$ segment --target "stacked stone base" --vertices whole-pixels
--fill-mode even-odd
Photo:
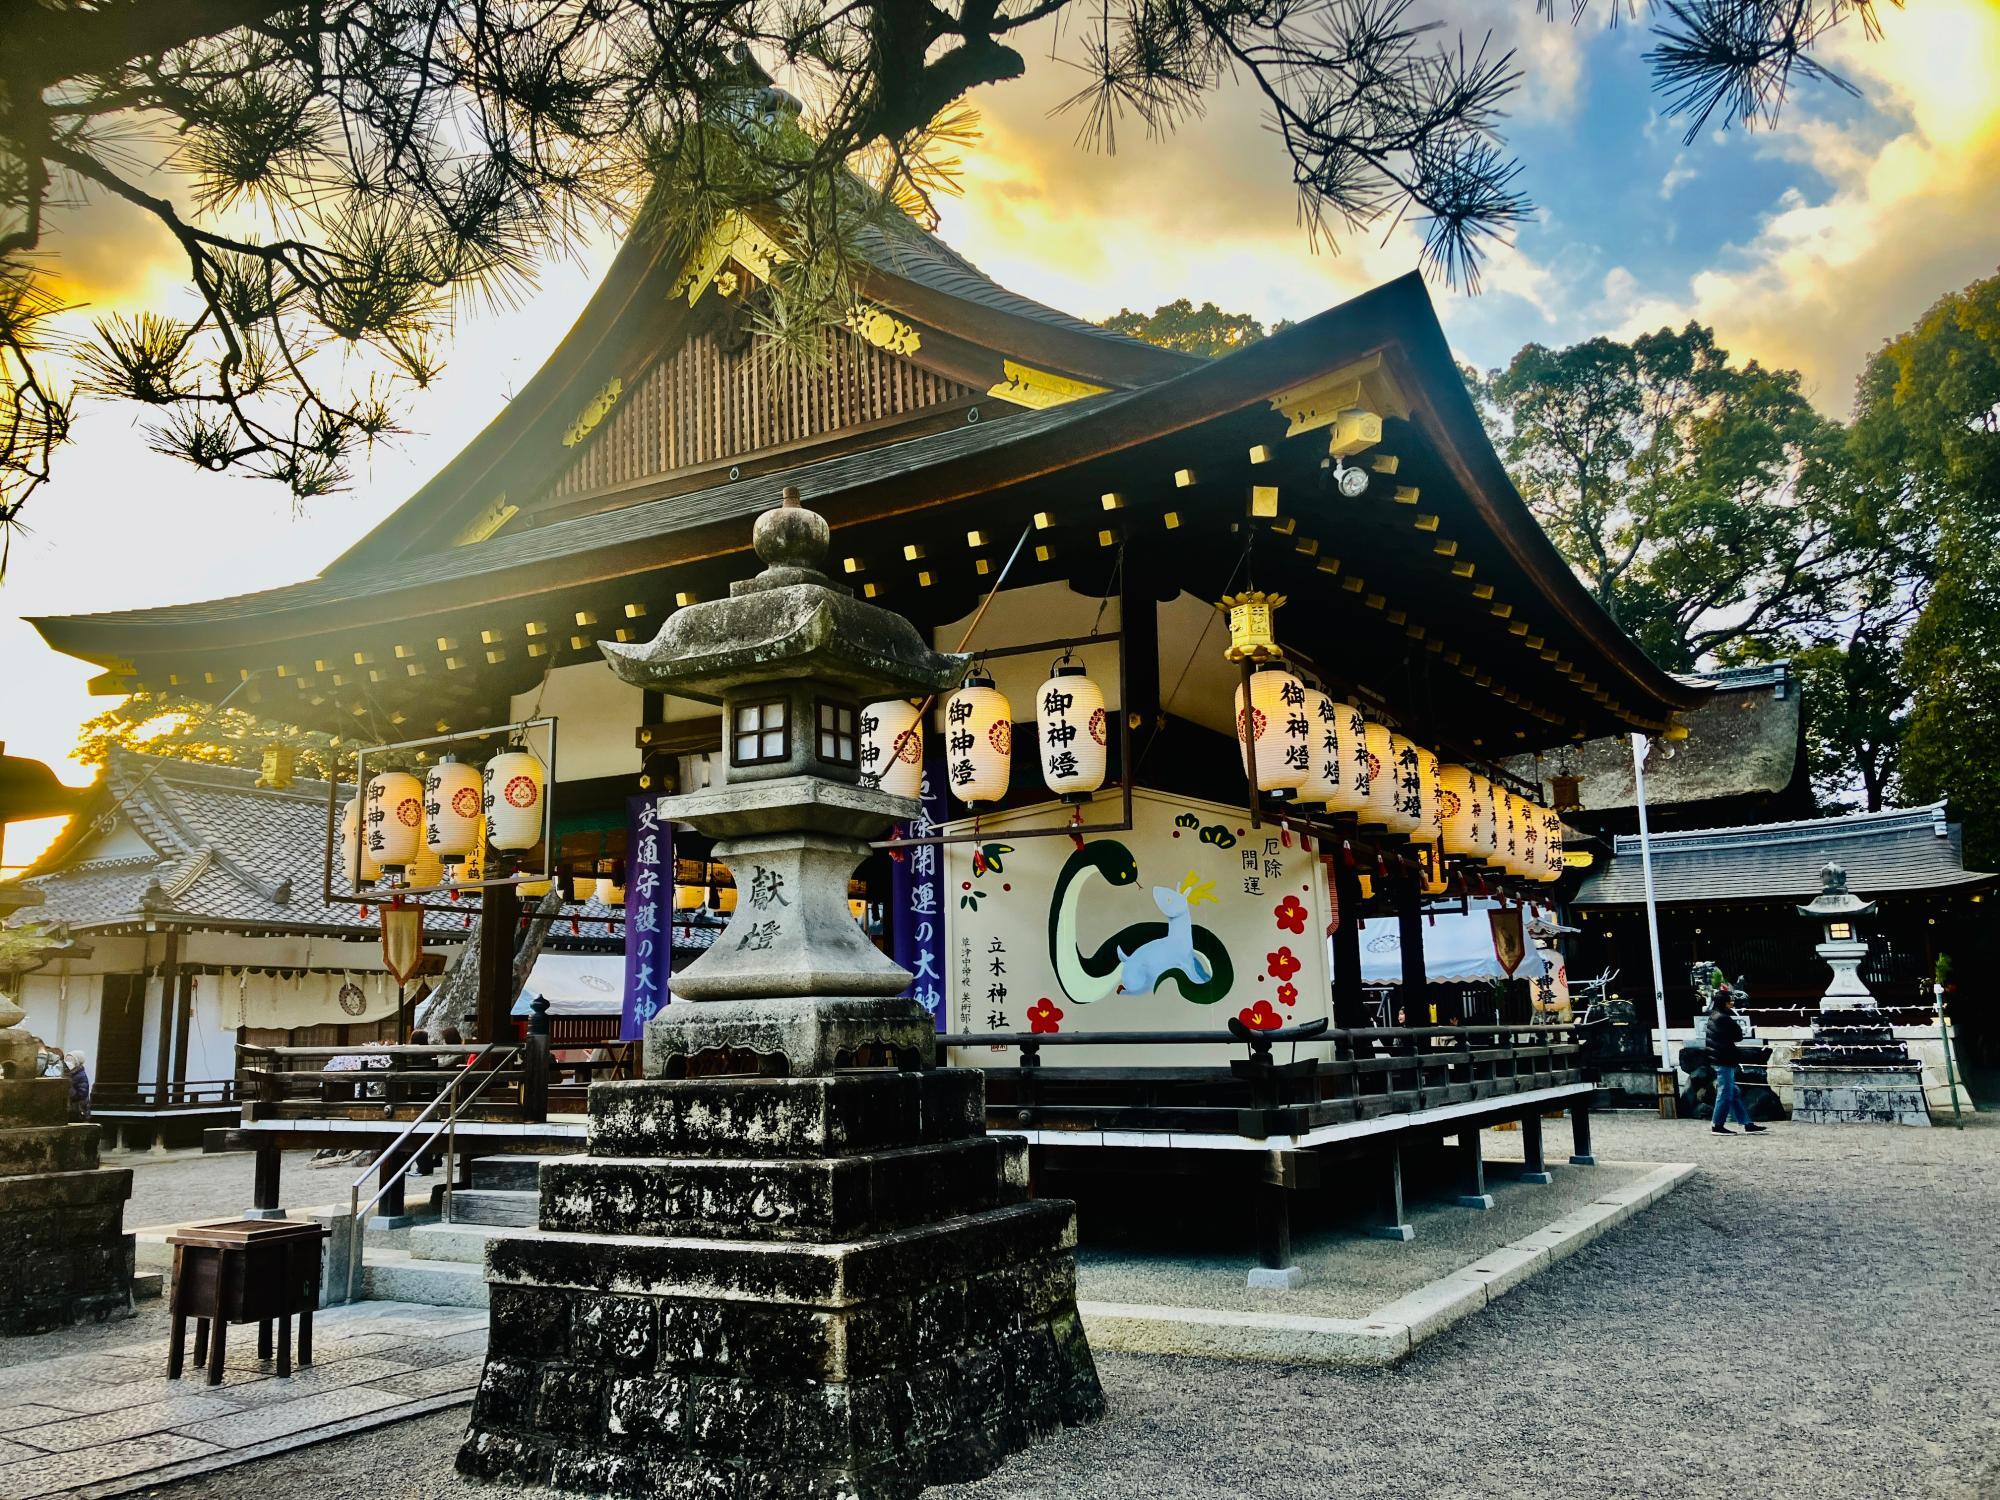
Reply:
[[[885,1500],[984,1476],[1041,1435],[1100,1416],[1104,1401],[1075,1306],[1072,1206],[1028,1200],[1021,1150],[983,1135],[983,1080],[967,1069],[627,1083],[592,1088],[589,1156],[543,1166],[540,1234],[495,1241],[489,1252],[490,1350],[458,1467],[472,1475],[581,1491],[728,1500]]]
[[[0,1080],[0,1335],[32,1334],[74,1324],[130,1316],[134,1238],[122,1229],[123,1210],[131,1189],[131,1171],[99,1167],[97,1126],[66,1123],[68,1084],[63,1079]]]
[[[1922,1081],[1921,1064],[1904,1065],[1815,1067],[1795,1064],[1792,1071],[1794,1098],[1792,1120],[1805,1123],[1871,1123],[1928,1127],[1932,1123]]]

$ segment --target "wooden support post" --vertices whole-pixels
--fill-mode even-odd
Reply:
[[[179,975],[176,1011],[176,1032],[173,1057],[172,1081],[174,1088],[174,1103],[184,1102],[188,1096],[186,1091],[188,1055],[192,1028],[194,975],[185,971]]]
[[[1525,1183],[1537,1185],[1549,1185],[1553,1179],[1546,1166],[1543,1133],[1543,1121],[1539,1108],[1528,1111],[1522,1117],[1520,1123],[1524,1157],[1524,1165],[1520,1180]]]
[[[1122,676],[1126,699],[1119,707],[1127,715],[1128,743],[1135,766],[1145,755],[1160,727],[1161,718],[1157,602],[1153,588],[1153,571],[1147,554],[1128,545],[1122,562],[1120,605],[1121,650],[1123,657]]]
[[[513,963],[518,940],[520,901],[514,885],[494,886],[484,890],[479,934],[476,1036],[466,1040],[484,1043],[501,1038],[513,1000]]]
[[[537,995],[531,1003],[531,1015],[523,1058],[522,1092],[523,1116],[527,1121],[538,1122],[546,1121],[550,1064],[550,1037],[549,1002],[546,997]]]
[[[1414,1239],[1413,1227],[1407,1222],[1405,1210],[1402,1149],[1400,1140],[1390,1139],[1383,1163],[1381,1183],[1380,1220],[1368,1230],[1373,1237],[1404,1241]]]
[[[1592,1151],[1589,1096],[1584,1096],[1571,1104],[1570,1108],[1573,1138],[1573,1152],[1570,1159],[1572,1165],[1596,1166],[1596,1159]]]
[[[255,1148],[253,1187],[253,1204],[247,1218],[280,1218],[284,1216],[280,1204],[282,1151],[276,1137],[265,1136],[257,1141]]]
[[[179,985],[180,933],[171,929],[166,936],[165,954],[160,967],[160,1011],[157,1041],[154,1103],[156,1109],[164,1107],[168,1093],[173,1040],[173,1020]],[[164,1140],[156,1128],[153,1147],[156,1152],[164,1152]]]
[[[1257,1265],[1249,1271],[1248,1285],[1253,1288],[1289,1290],[1299,1285],[1304,1274],[1294,1262],[1291,1235],[1292,1195],[1295,1189],[1318,1183],[1318,1159],[1308,1153],[1274,1149],[1265,1157],[1259,1180],[1253,1188]]]
[[[1456,1154],[1457,1154],[1460,1192],[1456,1199],[1458,1206],[1483,1211],[1492,1209],[1496,1202],[1486,1187],[1481,1129],[1468,1124],[1458,1131]]]
[[[1362,980],[1359,938],[1361,895],[1358,873],[1336,850],[1330,861],[1335,894],[1339,910],[1339,923],[1332,936],[1333,977],[1332,1000],[1334,1028],[1344,1030],[1365,1029],[1369,1026]],[[1364,1055],[1373,1055],[1373,1041],[1362,1041],[1358,1050]]]
[[[1421,888],[1416,875],[1398,868],[1391,881],[1397,913],[1402,967],[1401,998],[1407,1014],[1407,1025],[1426,1026],[1431,1023],[1428,1005],[1428,982],[1424,950],[1424,923]]]

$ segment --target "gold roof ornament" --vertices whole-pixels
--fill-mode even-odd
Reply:
[[[1231,642],[1224,654],[1229,661],[1267,662],[1282,659],[1282,653],[1275,640],[1274,611],[1286,602],[1286,596],[1256,590],[1223,597],[1218,606],[1228,612]]]

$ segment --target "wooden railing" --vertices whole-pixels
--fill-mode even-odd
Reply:
[[[413,1118],[450,1087],[479,1048],[475,1045],[443,1046],[439,1044],[356,1047],[264,1047],[238,1043],[237,1092],[251,1119],[347,1118],[376,1120]],[[482,1118],[541,1119],[546,1110],[547,1050],[523,1043],[497,1053],[498,1074],[484,1094]],[[361,1066],[328,1069],[335,1059],[360,1059]]]
[[[170,1082],[163,1088],[156,1083],[138,1083],[119,1081],[94,1084],[91,1091],[92,1113],[149,1113],[167,1110],[233,1107],[237,1102],[237,1081],[232,1079]]]
[[[1016,1067],[985,1067],[989,1129],[1169,1131],[1232,1134],[1256,1139],[1305,1133],[1316,1128],[1586,1082],[1577,1024],[1340,1029],[1316,1025],[1266,1032],[1124,1032],[1068,1034],[974,1033],[943,1036],[943,1044],[969,1049],[1003,1047],[1019,1051]],[[1042,1051],[1070,1047],[1149,1048],[1244,1045],[1247,1054],[1219,1067],[1158,1065],[1050,1067]],[[1333,1043],[1338,1056],[1278,1061],[1273,1052],[1292,1043]]]

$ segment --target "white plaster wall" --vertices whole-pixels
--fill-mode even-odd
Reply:
[[[536,714],[557,717],[556,778],[558,782],[636,774],[640,763],[634,737],[643,715],[643,695],[641,689],[621,681],[602,660],[555,669],[548,677],[545,685],[511,698],[510,717],[517,721]]]
[[[22,1026],[40,1040],[68,1051],[82,1051],[93,1070],[102,980],[96,974],[74,975],[39,972],[24,976],[15,997],[27,1014]]]

